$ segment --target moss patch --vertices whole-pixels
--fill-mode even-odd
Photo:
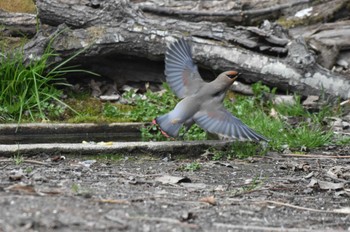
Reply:
[[[33,1],[34,0],[1,0],[0,3],[0,9],[10,12],[30,13],[36,13],[36,7]]]
[[[78,112],[81,114],[76,115],[72,112],[66,112],[64,119],[71,123],[84,123],[88,122],[99,123],[126,122],[133,122],[132,118],[128,117],[129,113],[131,115],[134,107],[130,105],[125,105],[113,103],[106,103],[102,102],[98,99],[90,97],[89,98],[86,94],[85,97],[71,98],[66,100],[65,102]]]

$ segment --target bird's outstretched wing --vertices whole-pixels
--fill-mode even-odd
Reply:
[[[187,41],[182,38],[171,44],[168,48],[166,52],[165,59],[165,70],[166,80],[175,94],[180,98],[185,98],[183,97],[189,96],[197,92],[202,86],[205,83],[202,79],[198,71],[197,66],[193,62],[192,57],[191,48]]]
[[[261,135],[255,132],[246,125],[239,119],[233,116],[232,114],[222,107],[217,110],[213,111],[200,111],[194,115],[194,119],[197,124],[206,131],[224,136],[234,138],[240,140],[263,141],[268,141],[268,139]]]

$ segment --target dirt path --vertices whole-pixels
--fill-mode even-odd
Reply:
[[[34,162],[22,161],[17,165],[2,158],[0,164],[0,231],[186,231],[348,231],[350,227],[349,191],[350,171],[350,164],[349,151],[350,147],[339,149],[335,148],[322,152],[314,152],[307,157],[287,156],[275,154],[243,160],[221,161],[201,160],[181,160],[169,161],[165,159],[139,158],[132,158],[115,161],[108,159],[99,159],[89,167],[89,162],[79,163],[90,158],[84,157],[68,157],[64,160],[54,162],[46,155],[28,158]],[[195,171],[186,171],[186,167],[193,169],[200,168]]]

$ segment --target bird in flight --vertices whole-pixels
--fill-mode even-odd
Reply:
[[[254,131],[245,124],[239,119],[226,110],[223,105],[223,101],[227,91],[239,75],[237,71],[227,71],[222,73],[214,80],[210,82],[205,82],[201,77],[198,71],[197,65],[194,64],[192,57],[191,47],[187,41],[182,38],[172,43],[167,49],[165,57],[165,72],[166,80],[172,90],[181,100],[172,111],[153,120],[153,123],[158,125],[165,136],[174,138],[178,137],[181,127],[184,126],[187,130],[195,123],[200,127],[206,131],[212,133],[225,137],[239,140],[262,141],[268,141],[268,139]]]

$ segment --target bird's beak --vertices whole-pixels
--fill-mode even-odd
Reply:
[[[241,74],[242,73],[238,73],[233,79],[234,82]]]

